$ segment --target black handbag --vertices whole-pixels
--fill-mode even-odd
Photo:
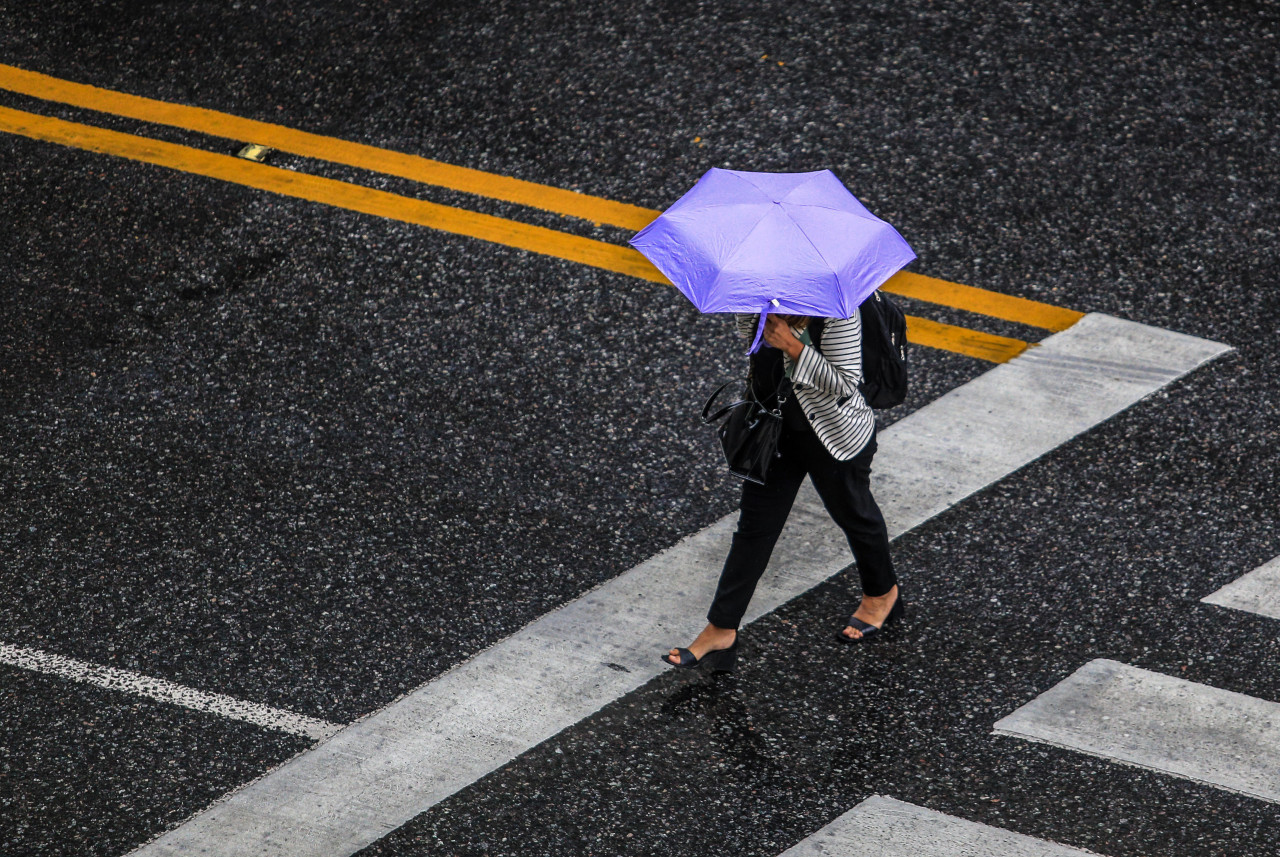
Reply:
[[[787,400],[787,391],[780,385],[773,408],[757,399],[753,384],[749,378],[744,399],[723,407],[714,414],[709,414],[716,399],[733,381],[725,383],[711,395],[704,406],[702,417],[704,423],[710,425],[725,417],[717,433],[731,474],[742,479],[764,485],[770,464],[777,456],[778,441],[784,420],[782,409]]]

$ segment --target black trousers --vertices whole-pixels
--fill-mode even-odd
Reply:
[[[786,521],[806,473],[831,516],[845,533],[857,564],[864,594],[875,597],[888,593],[896,583],[884,518],[871,494],[869,481],[871,464],[876,448],[875,435],[858,455],[847,461],[835,460],[812,431],[800,431],[784,428],[779,443],[780,457],[771,464],[766,485],[743,482],[739,521],[708,617],[709,623],[722,628],[738,628]]]

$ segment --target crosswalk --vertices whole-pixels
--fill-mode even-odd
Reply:
[[[1061,682],[995,724],[995,733],[1046,743],[1122,763],[1166,773],[1271,802],[1280,802],[1280,704],[1104,659],[1091,660]]]
[[[1036,741],[1188,779],[1269,802],[1280,803],[1280,702],[1269,701],[1104,659],[1095,659],[1081,666],[1076,672],[995,724],[995,733]],[[1280,619],[1280,561],[1280,556],[1206,597],[1202,601]]]
[[[673,638],[697,626],[715,576],[705,572],[719,563],[734,522],[730,516],[542,619],[388,707],[367,717],[135,852],[141,856],[196,853],[256,856],[267,842],[276,857],[334,857],[351,854],[612,701],[648,682],[663,670],[653,652],[653,639]],[[1225,351],[1226,346],[1101,315],[1091,315],[1021,357],[1001,365],[894,424],[881,435],[876,489],[892,536],[902,534]],[[776,571],[764,579],[747,618],[749,622],[816,586],[848,563],[847,546],[811,491],[802,496],[771,562]]]
[[[716,563],[732,522],[726,520],[542,620],[394,705],[344,729],[319,721],[300,724],[294,731],[325,739],[322,744],[138,851],[139,855],[177,853],[337,855],[354,852],[656,675],[653,636],[697,625],[691,610],[708,600],[690,569]],[[1077,326],[896,424],[882,436],[882,456],[902,466],[885,467],[879,485],[892,531],[899,535],[1222,352],[1219,345],[1101,316],[1089,316]],[[1056,685],[992,724],[995,735],[1056,746],[1122,765],[1134,765],[1273,804],[1280,803],[1280,704],[1107,660],[1089,660]],[[880,795],[868,799],[785,852],[789,856],[874,851],[881,854],[1070,857],[1092,853]],[[804,497],[778,555],[778,573],[765,581],[751,618],[758,617],[813,587],[844,564],[844,547],[813,496]],[[1279,557],[1202,600],[1278,619]],[[0,661],[113,686],[139,679],[10,647]],[[230,700],[208,696],[206,709],[253,721]],[[582,640],[600,640],[586,628],[613,627],[609,646],[585,649]],[[155,685],[149,695],[189,699],[182,689]],[[268,728],[278,728],[279,712],[252,713]]]
[[[1121,764],[1144,768],[1272,803],[1280,803],[1280,703],[1226,690],[1105,659],[1095,659],[992,725],[994,734],[1056,746]],[[952,816],[879,794],[868,799],[783,853],[781,857],[868,853],[892,857],[1084,857],[1091,852]],[[1280,561],[1280,556],[1201,600],[1280,619]]]
[[[874,854],[878,857],[1092,857],[1093,853],[959,818],[905,802],[882,796],[872,796],[822,829],[786,851],[781,857],[819,857],[823,855]]]
[[[1257,614],[1275,619],[1280,619],[1280,557],[1277,557],[1202,599],[1206,603]]]

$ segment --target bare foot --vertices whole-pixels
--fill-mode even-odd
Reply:
[[[735,629],[723,628],[708,624],[688,648],[700,660],[708,652],[726,649],[733,645],[736,639],[737,633]],[[678,649],[672,648],[665,660],[674,665],[678,665],[680,660]]]
[[[882,596],[872,597],[864,595],[858,608],[853,615],[861,621],[874,626],[880,628],[892,609],[898,597],[898,588],[896,584],[889,592]],[[843,629],[842,634],[850,639],[855,640],[861,639],[863,635],[857,628],[850,625]]]

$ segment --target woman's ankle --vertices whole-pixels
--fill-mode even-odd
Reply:
[[[727,648],[736,640],[737,630],[732,628],[725,628],[709,623],[698,636],[695,645],[699,643],[711,649],[718,649]]]
[[[896,597],[897,593],[897,588],[895,584],[889,591],[877,596],[866,595],[864,592],[863,597],[864,602],[868,601],[873,604],[883,604],[885,603],[892,604]]]

